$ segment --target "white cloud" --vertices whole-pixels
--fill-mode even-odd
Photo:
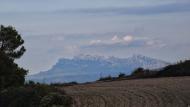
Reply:
[[[90,42],[90,46],[91,45],[97,44],[103,42],[100,40],[91,40]]]
[[[120,40],[118,36],[116,35],[112,37],[111,40],[114,41],[119,41]]]
[[[98,39],[96,40],[92,40],[88,43],[91,45],[104,44],[112,44],[119,43],[126,44],[127,42],[127,44],[131,42],[135,39],[133,36],[129,35],[125,36],[120,36],[116,35],[112,37],[111,38],[111,39],[102,40]]]
[[[128,35],[124,37],[123,36],[123,40],[126,42],[130,42],[134,40],[133,36],[129,35]]]
[[[103,47],[164,47],[165,45],[165,44],[158,40],[153,39],[146,37],[136,37],[132,35],[120,36],[116,35],[114,36],[113,36],[109,39],[110,38],[106,39],[102,39],[92,40],[89,42],[90,46],[94,46],[97,47],[95,46],[99,47],[100,45],[101,49]]]
[[[150,41],[146,41],[146,45],[149,46],[153,46],[156,47],[154,46],[158,47],[162,47],[166,46],[166,44],[158,40],[148,40]]]

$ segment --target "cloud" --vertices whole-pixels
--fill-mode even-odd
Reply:
[[[101,40],[91,40],[90,43],[90,45],[98,44],[102,42]]]
[[[119,39],[117,35],[116,35],[114,36],[113,36],[111,40],[114,41],[119,41]]]
[[[97,49],[98,48],[103,48],[101,49],[106,48],[131,48],[148,47],[164,47],[165,45],[165,44],[158,40],[153,39],[144,37],[136,37],[131,35],[121,36],[116,35],[114,36],[113,36],[109,39],[100,40],[100,39],[95,40],[91,40],[88,45],[82,47],[85,48],[93,48]]]
[[[166,46],[166,44],[161,42],[162,41],[156,40],[148,40],[147,42],[146,40],[146,45],[149,46],[153,46],[162,47]]]
[[[65,40],[64,36],[53,36],[52,40],[55,41],[64,41]]]
[[[133,36],[129,35],[128,35],[124,37],[123,36],[123,40],[127,42],[131,42],[133,40]]]
[[[67,14],[83,14],[106,15],[148,15],[159,14],[168,13],[185,12],[189,12],[190,10],[190,2],[178,2],[176,3],[162,4],[158,5],[150,6],[127,7],[111,7],[95,8],[89,8],[68,10],[59,10],[53,12],[58,14],[62,13]]]
[[[131,35],[124,36],[120,36],[114,35],[116,36],[111,37],[111,39],[99,40],[101,39],[93,40],[92,40],[88,43],[91,45],[105,44],[109,44],[107,45],[111,44],[122,43],[123,44],[132,42],[134,39],[135,38]]]
[[[123,37],[120,37],[116,35],[111,38],[111,43],[116,43],[123,42],[127,43],[133,41],[134,37],[132,35],[128,35]]]
[[[22,10],[0,11],[0,14],[5,15],[10,14],[8,15],[29,14],[40,14],[38,15],[45,14],[49,14],[70,15],[107,15],[150,15],[168,13],[185,12],[189,12],[190,10],[190,2],[188,1],[181,1],[179,2],[164,3],[157,5],[153,5],[135,6],[126,6],[120,7],[122,6],[112,7],[114,6],[106,7],[107,6],[101,7],[93,7],[89,8],[85,7],[75,8],[68,8],[62,9],[64,8],[58,9],[54,9],[44,10],[38,7],[38,8],[42,10],[35,10],[37,9],[25,11]]]

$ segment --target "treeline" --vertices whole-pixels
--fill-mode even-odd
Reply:
[[[113,77],[109,76],[105,77],[101,77],[98,81],[111,81],[115,80],[130,79],[147,78],[153,78],[164,77],[168,77],[185,76],[190,76],[190,60],[185,60],[187,61],[182,61],[176,64],[170,65],[167,66],[161,69],[153,70],[146,69],[140,68],[138,68],[131,73],[131,75],[125,75],[124,73],[120,73],[117,77]]]
[[[157,77],[169,77],[184,76],[190,76],[190,60],[185,60],[187,61],[182,61],[176,64],[170,65],[167,66],[159,70],[151,70],[140,68],[139,68],[132,73],[131,76],[141,78]]]
[[[167,66],[163,69],[158,72],[157,75],[158,76],[190,76],[190,60],[187,60],[183,62],[182,61],[176,64]]]
[[[47,85],[43,84],[35,83],[31,81],[27,82],[25,80],[25,75],[26,75],[28,71],[23,68],[19,67],[15,62],[15,60],[21,58],[21,57],[24,53],[26,50],[24,46],[23,47],[24,41],[21,37],[21,36],[16,30],[16,29],[11,26],[6,27],[2,25],[0,27],[0,107],[69,107],[71,106],[73,101],[71,97],[65,94],[64,90],[59,90],[54,86]]]

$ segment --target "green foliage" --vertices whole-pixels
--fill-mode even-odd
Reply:
[[[23,55],[26,50],[25,49],[23,45],[24,44],[24,40],[21,37],[16,30],[16,29],[11,26],[6,27],[2,25],[0,27],[0,51],[4,53],[4,54],[10,58],[14,59],[19,58]]]
[[[139,68],[134,71],[131,75],[132,77],[143,78],[158,77],[165,77],[180,76],[190,76],[190,60],[187,60],[183,62],[182,61],[176,64],[170,65],[167,66],[162,69],[158,70],[146,70],[142,68]]]
[[[63,83],[53,83],[49,85],[54,86],[62,86],[60,87],[65,86],[71,86],[79,84],[78,83],[74,81],[73,82]]]
[[[53,92],[55,93],[51,93],[47,95],[42,98],[40,103],[40,107],[70,107],[72,103],[72,98],[68,96],[60,94],[61,93],[57,93]]]
[[[123,73],[120,73],[118,76],[118,78],[125,78],[127,76]]]
[[[145,72],[143,68],[137,68],[137,69],[133,71],[131,75],[134,76],[143,76]]]
[[[21,37],[16,30],[12,27],[11,26],[5,27],[1,25],[0,28],[0,90],[5,89],[3,88],[11,87],[20,86],[24,84],[25,78],[24,78],[27,73],[27,71],[22,68],[18,67],[18,66],[14,61],[14,59],[19,58],[24,54],[25,50],[24,46],[21,45],[24,43],[24,42]]]
[[[58,90],[52,86],[41,84],[36,84],[32,81],[30,81],[24,85],[25,81],[25,76],[28,72],[24,69],[19,67],[14,61],[16,59],[20,58],[24,53],[26,51],[23,45],[24,41],[15,29],[11,26],[5,27],[1,25],[0,28],[0,107],[59,107],[70,107],[72,103],[72,98],[67,96],[66,96],[64,92]]]
[[[28,85],[25,87],[16,87],[8,88],[1,91],[0,95],[0,107],[52,107],[56,106],[65,107],[70,107],[72,103],[72,98],[68,96],[67,97],[63,91],[59,91],[56,89],[47,85],[35,84],[33,85]]]
[[[0,90],[4,88],[15,86],[20,86],[24,84],[25,78],[24,78],[27,73],[27,71],[22,68],[18,67],[19,66],[15,63],[14,63],[13,59],[10,58],[5,55],[4,53],[0,52]]]
[[[177,64],[167,66],[158,72],[157,76],[190,76],[190,60],[185,60],[187,61],[177,63]]]
[[[0,102],[1,100],[0,106],[5,107],[37,107],[39,104],[42,97],[48,93],[48,89],[47,89],[43,86],[37,86],[33,87],[22,87],[8,88],[2,91],[1,93]]]
[[[109,75],[110,76],[105,77],[101,77],[98,81],[112,81],[116,79],[116,78]]]

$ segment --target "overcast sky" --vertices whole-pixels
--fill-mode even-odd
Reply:
[[[131,56],[133,54],[140,54],[164,60],[170,62],[174,62],[190,58],[190,0],[13,0],[0,0],[0,24],[6,25],[11,25],[15,27],[23,37],[27,51],[23,57],[17,61],[23,67],[30,70],[30,75],[38,72],[47,70],[56,63],[59,58],[68,57],[72,57],[81,54],[86,54],[110,56],[125,57]]]

